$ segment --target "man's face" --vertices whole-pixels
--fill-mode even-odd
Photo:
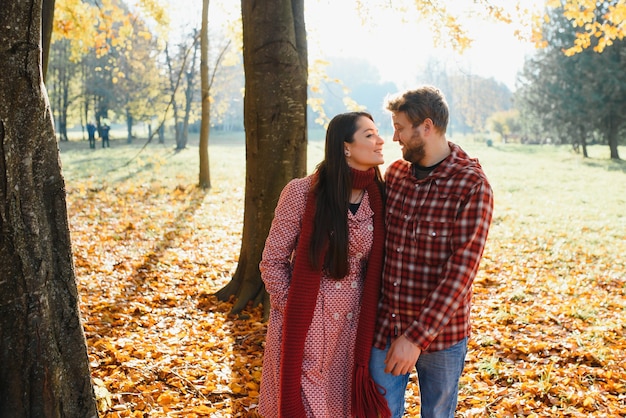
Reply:
[[[415,127],[404,112],[392,113],[392,120],[394,131],[393,140],[398,142],[400,144],[403,157],[406,161],[419,164],[424,159],[425,153],[425,142],[420,130],[423,125],[423,123]]]

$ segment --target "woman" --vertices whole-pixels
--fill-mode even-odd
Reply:
[[[369,375],[368,365],[380,287],[384,245],[383,182],[378,166],[384,162],[382,151],[384,141],[379,135],[371,115],[364,112],[353,112],[338,115],[331,120],[326,134],[325,157],[311,176],[291,181],[282,191],[260,264],[261,275],[270,296],[271,309],[266,340],[258,413],[267,418],[286,417],[309,417],[390,416],[385,400],[379,393]]]

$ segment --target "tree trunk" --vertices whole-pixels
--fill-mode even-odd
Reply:
[[[69,93],[70,95],[70,76],[68,66],[64,66],[59,69],[58,85],[61,91],[59,92],[60,100],[60,105],[59,109],[60,115],[60,129],[59,136],[62,141],[69,141],[67,130],[68,112],[70,104]],[[62,57],[69,57],[69,46],[65,44],[61,51]]]
[[[133,137],[132,130],[133,124],[134,122],[132,114],[129,108],[128,107],[124,110],[126,110],[126,118],[127,138],[127,143],[131,145]]]
[[[306,115],[307,87],[307,48],[304,18],[304,0],[270,0],[263,2],[242,0],[243,50],[245,79],[244,120],[246,135],[246,175],[242,245],[237,269],[230,283],[217,293],[219,300],[227,300],[234,295],[237,299],[232,309],[232,314],[237,314],[251,301],[259,302],[263,300],[266,315],[269,307],[258,267],[277,201],[281,191],[288,181],[306,175],[306,148],[307,144]]]
[[[587,147],[586,138],[582,136],[581,141],[583,157],[586,158],[588,158],[589,157]]]
[[[580,144],[582,148],[583,159],[584,158],[589,158],[589,156],[587,146],[587,142],[586,137],[587,133],[586,133],[583,125],[579,125],[579,132]]]
[[[184,143],[185,147],[188,142],[189,121],[191,112],[191,107],[193,102],[196,85],[195,80],[196,70],[197,52],[201,44],[197,31],[194,30],[192,60],[185,74],[186,87],[185,90],[185,105],[183,121],[183,133]],[[207,47],[206,58],[207,62],[206,67],[208,73],[208,5],[207,3],[206,18],[206,49]],[[205,16],[203,15],[203,25]],[[202,99],[202,105],[204,105],[203,98]],[[204,118],[204,111],[202,111],[203,116]]]
[[[200,130],[199,151],[199,186],[204,189],[211,188],[208,147],[209,142],[210,124],[210,96],[209,79],[208,56],[209,43],[208,24],[209,0],[203,0],[202,21],[201,29],[200,50],[201,99],[202,113]],[[195,50],[190,72],[194,71],[195,55]]]
[[[607,118],[607,124],[608,122],[607,131],[607,137],[610,150],[610,158],[616,160],[620,160],[618,149],[618,134],[617,123],[615,123],[616,118],[613,114],[609,114]]]
[[[0,417],[97,417],[97,410],[90,377],[86,344],[80,321],[65,197],[65,188],[48,100],[43,85],[41,51],[42,0],[3,0],[0,10],[0,140],[0,294],[3,298],[0,307]]]
[[[42,11],[42,71],[44,82],[46,79],[49,54],[51,43],[54,14],[55,0],[43,0]]]
[[[160,145],[165,143],[165,137],[164,128],[163,124],[161,124],[158,129],[158,135]]]
[[[171,57],[170,57],[168,48],[166,45],[165,52],[166,57],[166,61],[168,68],[168,73],[172,98],[172,106],[174,122],[176,149],[180,151],[180,134],[178,110],[178,105],[176,99],[175,99],[178,86],[178,82],[176,80],[176,76],[173,69]]]

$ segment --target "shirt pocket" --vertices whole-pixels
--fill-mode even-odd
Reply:
[[[416,256],[417,260],[428,265],[438,266],[444,264],[451,255],[451,242],[453,227],[452,223],[443,222],[417,221],[414,225],[414,240],[416,244]]]

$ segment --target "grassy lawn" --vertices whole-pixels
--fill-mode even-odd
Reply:
[[[90,150],[86,140],[60,144],[78,281],[90,357],[104,417],[145,416],[244,416],[257,403],[264,325],[258,322],[258,311],[251,310],[251,321],[235,321],[227,317],[228,305],[219,303],[210,295],[227,283],[236,268],[242,229],[245,168],[244,140],[242,134],[212,134],[210,141],[211,190],[198,191],[198,138],[192,138],[187,149],[175,153],[173,141],[145,146],[145,139],[136,139],[132,145],[116,138],[114,131],[111,148]],[[488,147],[483,143],[452,136],[470,155],[478,158],[491,181],[495,196],[494,220],[476,284],[473,311],[474,327],[459,399],[459,417],[533,417],[617,417],[626,415],[626,210],[626,163],[608,160],[608,146],[590,146],[590,159],[584,159],[565,146],[498,144]],[[309,171],[322,158],[323,132],[310,134]],[[417,381],[413,375],[407,398],[407,416],[417,416],[419,408]],[[385,152],[387,164],[400,156],[397,145],[388,139]]]

